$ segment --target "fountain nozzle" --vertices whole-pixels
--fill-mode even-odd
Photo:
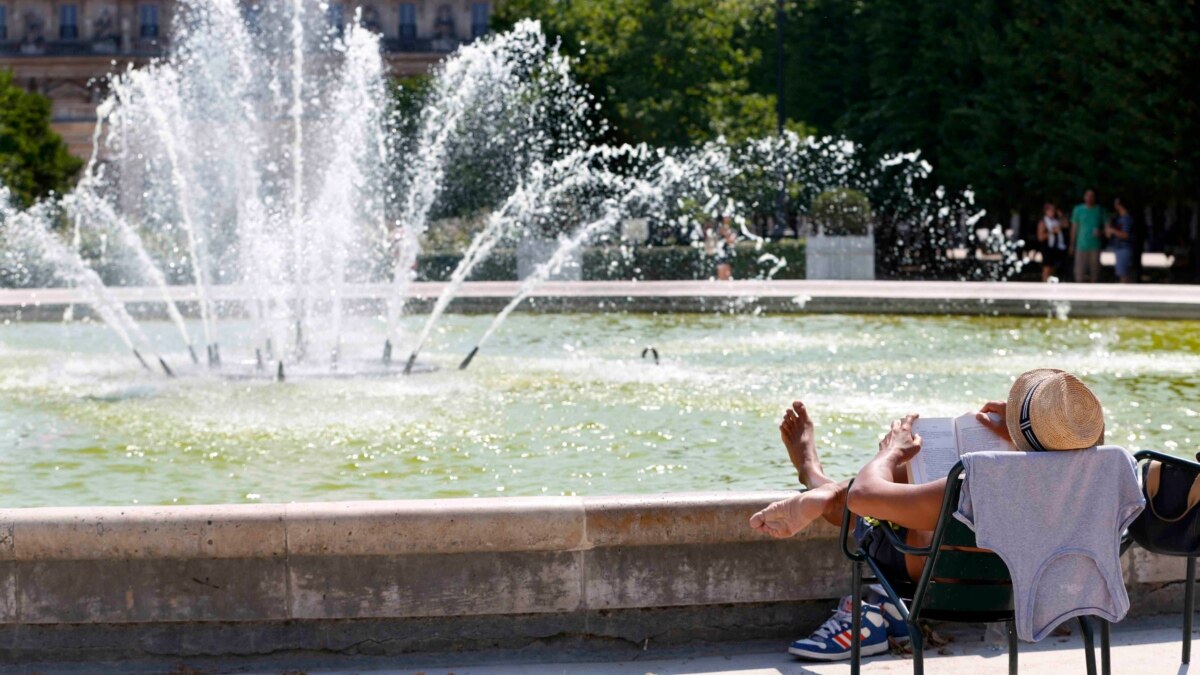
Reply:
[[[255,349],[256,365],[256,370],[260,372],[264,370],[264,363],[261,349],[257,348]]]
[[[199,364],[199,360],[193,345],[188,343],[187,348],[189,353],[194,364]]]
[[[475,346],[461,363],[458,370],[465,370],[470,364],[480,349],[480,346]]]
[[[278,364],[276,376],[276,382],[282,382],[285,380],[285,376],[284,365],[283,361],[279,361]]]
[[[167,377],[173,378],[176,376],[171,369],[167,364],[163,358],[159,355],[158,360],[160,365]]]
[[[418,355],[418,353],[414,351],[410,356],[406,364],[403,373],[407,375],[411,374],[412,369],[414,365]]]
[[[390,366],[392,359],[392,344],[389,339],[385,341],[382,360],[385,366]]]
[[[137,349],[133,349],[132,352],[142,366],[148,371],[152,370],[144,358]]]

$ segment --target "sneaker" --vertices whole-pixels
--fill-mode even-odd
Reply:
[[[851,631],[852,615],[851,596],[845,596],[832,616],[810,636],[792,643],[788,650],[791,655],[810,660],[829,661],[846,659],[851,657]],[[887,627],[887,623],[879,607],[863,603],[860,647],[863,657],[883,653],[889,650]]]
[[[885,619],[888,637],[898,644],[904,644],[910,640],[909,626],[904,620],[897,605],[890,600],[882,586],[875,584],[867,586],[866,602],[878,606]]]

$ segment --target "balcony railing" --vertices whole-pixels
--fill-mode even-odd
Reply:
[[[0,42],[0,56],[25,56],[29,57],[48,56],[106,56],[119,55],[150,57],[162,55],[165,50],[160,43],[141,40],[135,40],[128,50],[122,51],[116,37],[91,41],[83,40],[55,40],[36,42],[20,42],[14,41]]]
[[[382,42],[384,51],[394,53],[450,53],[466,42],[456,38],[385,38]]]
[[[50,56],[112,56],[117,55],[147,57],[161,56],[166,52],[161,40],[134,39],[127,49],[123,50],[117,37],[95,40],[49,40],[36,42],[0,41],[0,56],[6,57],[19,56],[29,57]],[[471,41],[457,38],[385,38],[382,42],[383,51],[390,53],[448,53]]]

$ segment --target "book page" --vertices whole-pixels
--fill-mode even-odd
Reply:
[[[918,418],[913,424],[913,433],[920,436],[922,440],[922,449],[909,464],[909,477],[912,484],[927,483],[945,477],[957,461],[959,456],[954,429],[954,420],[950,418]]]
[[[970,413],[954,419],[954,426],[959,455],[975,452],[996,451],[1016,451],[1015,446],[985,426],[976,419],[974,413]],[[992,413],[988,415],[994,422],[1001,422],[1001,417],[996,414]]]

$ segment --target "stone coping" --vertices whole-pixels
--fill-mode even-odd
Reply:
[[[196,506],[67,507],[0,509],[0,560],[24,561],[180,558],[185,559],[269,558],[287,556],[390,556],[479,552],[579,551],[599,547],[729,543],[763,541],[765,537],[749,529],[743,517],[791,492],[715,492],[599,497],[527,497]],[[834,529],[818,526],[801,539],[828,538]]]
[[[794,491],[578,497],[544,497],[207,506],[0,509],[0,658],[91,660],[143,655],[231,655],[308,651],[350,653],[368,647],[383,654],[521,646],[573,637],[630,642],[763,637],[792,638],[797,625],[809,626],[826,617],[831,601],[849,591],[849,564],[838,547],[837,530],[822,520],[798,537],[779,541],[749,530],[747,520],[755,510]],[[1184,559],[1154,556],[1135,548],[1122,559],[1135,614],[1175,608],[1183,595]]]
[[[708,311],[715,309],[751,310],[759,306],[777,312],[993,313],[1022,315],[1069,312],[1072,316],[1138,316],[1152,318],[1200,318],[1200,285],[1131,285],[1064,283],[945,281],[779,281],[549,281],[535,289],[528,306],[554,310]],[[514,295],[520,285],[514,281],[471,281],[464,283],[450,309],[457,311],[493,311]],[[85,295],[76,288],[47,288],[25,289],[0,288],[0,308],[21,309],[83,303]],[[163,303],[160,290],[148,287],[110,287],[114,297],[131,304],[156,305]],[[375,301],[389,297],[390,287],[383,282],[345,286],[343,298],[349,301]],[[262,292],[239,286],[211,286],[209,298],[220,303],[234,303]],[[415,282],[409,289],[409,299],[420,305],[438,297],[446,285],[442,282]],[[177,302],[188,303],[197,299],[196,288],[178,285],[168,291]]]

